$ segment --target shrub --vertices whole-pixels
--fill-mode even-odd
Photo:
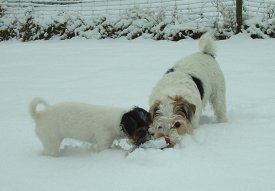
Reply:
[[[128,39],[135,39],[142,36],[147,38],[151,38],[157,40],[169,40],[176,41],[190,37],[196,39],[200,37],[205,32],[210,30],[214,31],[215,35],[218,39],[225,39],[235,34],[235,29],[234,10],[230,7],[219,3],[219,12],[223,15],[222,19],[214,22],[212,28],[204,24],[210,21],[200,23],[204,18],[202,14],[197,20],[191,21],[184,17],[176,8],[169,13],[163,8],[158,10],[142,9],[139,7],[134,7],[126,11],[119,17],[115,17],[111,18],[107,16],[90,17],[85,19],[76,14],[69,14],[61,12],[57,15],[46,18],[39,18],[31,8],[26,9],[24,17],[19,18],[5,14],[1,14],[0,23],[0,41],[7,40],[14,38],[24,41],[58,38],[62,40],[66,39],[70,39],[74,37],[93,38],[99,39],[124,37]],[[260,38],[275,37],[275,16],[272,11],[274,9],[269,9],[268,13],[265,18],[255,21],[255,19],[245,22],[243,28],[243,32],[250,34],[254,38]]]

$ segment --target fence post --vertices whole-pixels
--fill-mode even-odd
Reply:
[[[243,23],[242,18],[242,8],[243,4],[242,0],[236,0],[236,16],[237,28],[236,33],[240,33],[241,31],[242,25],[243,25],[242,21]]]

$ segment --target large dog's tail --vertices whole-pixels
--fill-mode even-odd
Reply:
[[[29,107],[29,111],[32,118],[35,120],[39,117],[40,113],[41,112],[37,111],[37,107],[40,103],[41,104],[45,107],[48,107],[49,105],[46,101],[41,98],[34,98],[31,102]]]
[[[216,45],[212,35],[208,32],[204,34],[203,34],[199,40],[199,48],[202,53],[207,54],[213,57],[215,57],[216,53]]]

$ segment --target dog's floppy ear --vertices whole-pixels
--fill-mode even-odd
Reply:
[[[191,121],[194,115],[196,110],[196,106],[195,105],[188,102],[184,102],[186,103],[182,105],[182,110],[185,114],[187,119],[190,121]]]
[[[175,113],[177,113],[181,115],[183,115],[190,121],[192,120],[193,116],[194,115],[196,110],[196,106],[195,105],[190,103],[186,100],[180,96],[176,96],[174,99],[174,103]]]
[[[122,117],[120,125],[121,126],[123,131],[129,136],[133,136],[135,132],[137,125],[137,121],[132,118],[131,111],[126,113],[122,116]]]
[[[160,108],[159,109],[160,104],[160,101],[156,101],[150,108],[149,112],[151,116],[151,118],[154,118],[156,116],[157,112]]]

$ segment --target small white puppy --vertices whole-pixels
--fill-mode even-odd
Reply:
[[[207,102],[210,102],[212,106],[218,122],[226,122],[225,83],[223,74],[215,58],[216,50],[214,41],[209,33],[205,33],[199,40],[199,45],[200,51],[184,58],[179,61],[170,69],[166,73],[160,80],[153,89],[149,99],[150,112],[153,122],[149,130],[156,137],[169,136],[171,129],[176,129],[179,135],[183,135],[187,133],[191,133],[192,129],[198,127],[201,113]]]
[[[109,148],[114,140],[120,137],[124,134],[121,130],[120,124],[122,115],[126,112],[124,109],[114,107],[93,105],[73,102],[65,102],[50,106],[47,102],[40,98],[34,98],[30,105],[30,113],[36,124],[36,133],[42,143],[44,149],[43,154],[55,156],[59,154],[60,144],[64,138],[72,138],[88,142],[97,143],[97,150],[100,151]],[[36,110],[39,104],[43,105],[45,108],[40,111]]]

